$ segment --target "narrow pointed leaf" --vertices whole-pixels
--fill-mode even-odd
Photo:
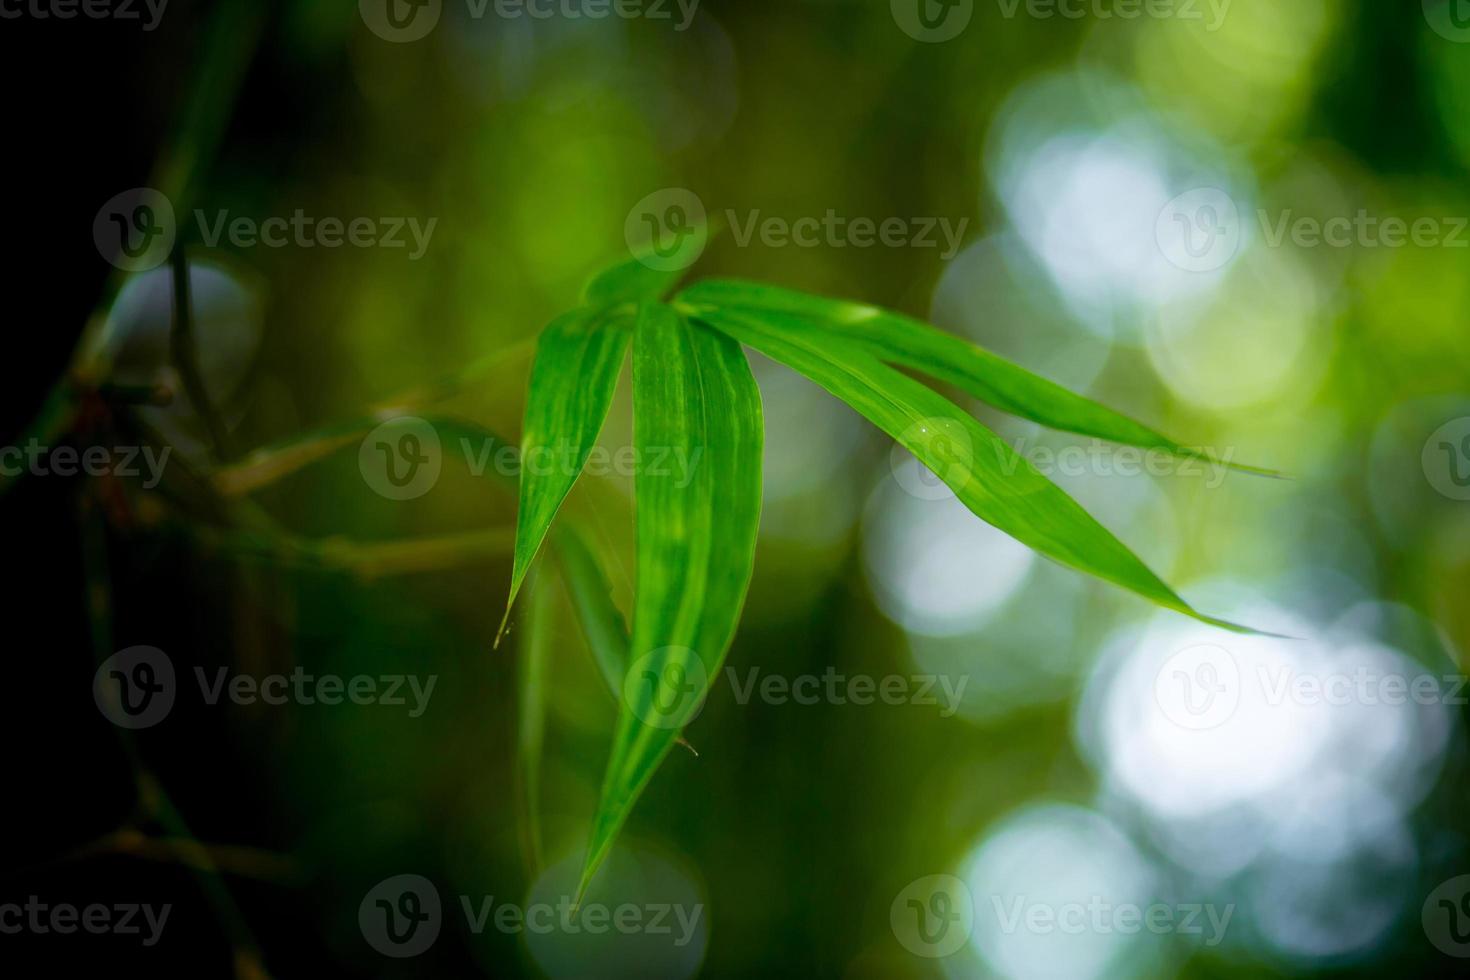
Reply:
[[[742,349],[728,337],[683,319],[666,306],[649,304],[642,309],[635,333],[633,358],[634,436],[641,463],[636,479],[636,586],[630,658],[614,741],[579,891],[584,889],[614,841],[635,802],[688,721],[695,716],[732,640],[750,579],[760,508],[763,428],[760,397]],[[655,458],[686,460],[684,465],[654,467]]]
[[[562,575],[573,610],[588,648],[614,702],[621,702],[628,667],[629,633],[624,616],[612,598],[612,587],[582,532],[564,522],[552,534]],[[695,756],[699,754],[686,739],[681,736],[675,741]]]
[[[697,225],[673,244],[671,252],[655,252],[651,245],[636,249],[632,257],[602,271],[592,278],[584,291],[584,304],[597,307],[630,302],[635,303],[661,300],[683,280],[703,252],[709,240],[719,234],[723,227],[721,221],[713,220]]]
[[[943,396],[879,361],[863,347],[826,334],[812,332],[803,319],[773,311],[755,315],[722,311],[702,317],[733,338],[802,373],[893,436],[950,487],[974,514],[1035,550],[1059,562],[1128,589],[1160,605],[1224,628],[1241,631],[1241,627],[1202,615],[1189,606],[1120,541],[1003,440]]]
[[[533,873],[538,872],[542,865],[539,800],[541,761],[544,743],[546,690],[546,667],[552,640],[554,594],[549,580],[536,582],[532,589],[526,627],[521,640],[518,685],[518,735],[517,746],[519,781],[521,793],[522,835],[529,865]]]
[[[860,345],[881,361],[907,367],[949,384],[998,409],[1055,429],[1179,456],[1205,460],[1256,475],[1281,477],[1276,471],[1222,460],[1198,448],[1186,447],[1151,428],[1031,372],[964,339],[902,315],[860,303],[820,297],[778,287],[732,280],[705,280],[681,292],[679,300],[700,306],[783,313],[808,319],[814,328],[836,333]]]
[[[564,524],[553,534],[556,552],[573,609],[585,640],[600,673],[615,699],[620,699],[628,664],[629,635],[623,615],[612,599],[611,587],[581,532]]]
[[[515,552],[506,618],[536,554],[560,506],[580,475],[607,415],[629,340],[629,332],[619,324],[586,311],[577,311],[554,320],[542,334],[532,370],[521,443],[521,467]]]
[[[674,289],[687,274],[687,268],[665,270],[653,267],[636,257],[622,262],[599,273],[588,284],[584,292],[584,302],[590,306],[605,306],[620,303],[660,300]]]

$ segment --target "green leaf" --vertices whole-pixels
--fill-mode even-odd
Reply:
[[[659,300],[672,291],[687,274],[687,268],[668,271],[653,268],[638,258],[632,258],[602,271],[591,280],[584,291],[584,301],[588,306],[601,307],[623,303]]]
[[[994,407],[1054,429],[1185,457],[1217,462],[1243,472],[1279,478],[1277,471],[1219,460],[1203,450],[1187,447],[1136,421],[1035,374],[987,350],[914,319],[865,304],[825,298],[768,285],[739,281],[705,280],[683,291],[678,300],[702,306],[731,307],[752,312],[779,312],[811,320],[812,328],[845,336],[882,361],[907,367],[949,384]]]
[[[584,290],[583,302],[588,306],[604,307],[625,303],[637,303],[661,300],[687,276],[688,271],[699,258],[710,240],[722,231],[723,223],[716,218],[694,226],[693,233],[680,237],[672,254],[656,254],[650,245],[634,251],[633,257],[610,267],[595,275]]]
[[[554,543],[569,597],[585,640],[599,671],[615,699],[620,699],[628,664],[629,635],[624,617],[612,599],[611,586],[580,531],[562,524],[554,534]]]
[[[760,510],[763,427],[760,397],[742,349],[727,337],[682,318],[665,305],[647,304],[641,309],[635,332],[633,359],[634,437],[640,463],[636,478],[636,581],[630,667],[624,684],[615,736],[579,890],[584,891],[638,798],[684,726],[697,713],[733,637],[751,575]],[[680,459],[687,466],[649,466],[657,459]]]
[[[612,587],[582,533],[564,521],[553,533],[553,541],[572,608],[587,646],[614,702],[621,702],[628,665],[630,640],[625,618],[612,598]],[[675,741],[694,755],[699,755],[692,745],[681,736]]]
[[[617,322],[582,309],[554,320],[541,335],[532,371],[523,425],[519,501],[512,577],[505,615],[496,639],[497,646],[520,586],[560,506],[576,482],[606,418],[630,336]]]
[[[517,745],[523,838],[529,864],[534,874],[542,867],[539,796],[540,790],[540,766],[544,743],[546,691],[545,676],[552,640],[554,594],[549,580],[536,582],[532,589],[526,627],[520,643],[521,658],[518,679],[518,734]]]
[[[701,316],[735,339],[800,372],[888,432],[955,491],[959,499],[980,518],[1050,558],[1130,590],[1158,604],[1224,628],[1243,632],[1241,627],[1199,614],[1157,577],[1138,557],[1007,443],[940,394],[877,360],[867,349],[832,335],[813,331],[806,321],[786,313],[766,312],[757,315],[716,311]]]

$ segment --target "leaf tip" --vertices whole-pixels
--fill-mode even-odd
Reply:
[[[492,646],[492,650],[498,650],[502,640],[507,631],[508,624],[515,596],[513,593],[508,598],[503,616],[496,633]]]
[[[595,865],[588,865],[583,870],[571,904],[572,916],[576,915],[590,885],[596,869]]]

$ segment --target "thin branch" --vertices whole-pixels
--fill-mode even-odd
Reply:
[[[208,844],[191,838],[151,836],[134,827],[126,827],[110,833],[79,848],[59,860],[66,861],[83,860],[100,855],[120,855],[161,862],[177,863],[199,871],[231,874],[236,876],[287,884],[300,881],[303,876],[295,862],[286,857],[261,849],[237,845]]]
[[[111,582],[104,527],[89,497],[82,495],[79,506],[83,572],[86,588],[85,598],[95,657],[99,665],[113,652]],[[208,854],[195,852],[192,866],[198,884],[230,938],[237,961],[259,965],[259,947],[239,908],[219,877],[219,871]],[[189,839],[193,836],[179,811],[142,759],[129,731],[117,727],[116,735],[132,770],[139,808],[148,817],[157,821],[174,837]]]
[[[173,320],[170,335],[170,355],[184,390],[196,413],[203,422],[209,437],[215,458],[221,461],[230,458],[226,429],[212,402],[200,371],[197,340],[194,328],[189,267],[185,248],[181,240],[171,255],[173,294]]]
[[[239,498],[271,484],[360,440],[380,424],[400,416],[408,406],[397,408],[377,408],[371,415],[309,432],[286,441],[255,450],[239,462],[216,471],[211,478],[216,489],[225,498]],[[447,434],[488,441],[509,447],[516,445],[490,429],[473,422],[448,416],[430,415],[424,419]],[[511,475],[494,472],[490,475],[501,477],[506,489],[514,493],[517,481]]]
[[[340,537],[312,540],[261,532],[237,532],[220,534],[211,541],[218,547],[234,554],[290,565],[351,573],[367,579],[440,571],[452,567],[500,559],[512,552],[514,544],[514,528],[505,527],[463,533],[392,540],[379,543],[366,543]]]

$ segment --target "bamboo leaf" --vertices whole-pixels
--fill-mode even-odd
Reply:
[[[808,319],[812,329],[838,334],[857,344],[881,361],[907,367],[949,384],[998,409],[1055,429],[1184,457],[1216,462],[1245,473],[1280,478],[1277,471],[1217,459],[1203,450],[1185,446],[1151,428],[1035,374],[987,350],[914,319],[865,304],[816,296],[783,288],[735,280],[705,280],[681,292],[679,301],[718,308],[732,307],[750,312],[776,312]]]
[[[628,302],[652,301],[661,299],[674,289],[687,274],[687,267],[671,271],[654,268],[635,257],[613,266],[597,274],[589,283],[584,292],[584,302],[590,306],[605,306]]]
[[[521,640],[521,659],[518,680],[518,768],[520,779],[523,839],[529,865],[533,875],[542,867],[539,799],[541,762],[544,743],[546,703],[546,667],[553,639],[553,594],[550,581],[541,581],[532,589],[526,627]]]
[[[606,418],[630,336],[620,324],[582,309],[554,320],[542,333],[532,371],[522,434],[521,469],[515,552],[506,612],[496,639],[497,646],[520,586],[560,506],[576,482]]]
[[[629,638],[625,618],[612,599],[610,585],[580,531],[562,524],[554,534],[554,543],[572,607],[586,642],[601,675],[615,698],[620,698],[627,669]]]
[[[644,465],[657,456],[686,460],[686,468],[640,465],[636,478],[636,583],[630,666],[625,679],[614,741],[579,889],[584,891],[638,798],[684,726],[697,714],[734,634],[751,575],[760,508],[763,429],[760,398],[743,351],[729,338],[683,319],[666,306],[649,304],[642,307],[635,331],[633,362],[635,446]]]
[[[974,514],[1035,550],[1066,565],[1128,589],[1160,605],[1230,630],[1250,632],[1236,625],[1202,615],[1187,604],[1122,543],[1004,441],[943,396],[876,359],[867,349],[832,335],[815,333],[801,317],[770,311],[756,315],[718,311],[702,317],[733,338],[802,373],[893,436],[948,485]]]
[[[621,702],[628,666],[629,634],[624,616],[612,599],[612,587],[582,533],[569,523],[562,523],[553,533],[553,539],[573,612],[589,650],[613,700]],[[694,755],[699,755],[692,745],[682,736],[675,741]]]
[[[723,223],[717,219],[701,222],[677,239],[670,253],[656,252],[651,244],[634,250],[632,257],[596,274],[584,290],[583,302],[588,306],[605,307],[623,303],[637,303],[661,300],[687,276],[688,271],[699,258],[710,240],[723,231]]]

